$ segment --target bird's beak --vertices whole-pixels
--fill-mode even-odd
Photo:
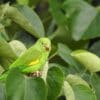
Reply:
[[[48,45],[45,46],[46,51],[50,51],[50,46]]]

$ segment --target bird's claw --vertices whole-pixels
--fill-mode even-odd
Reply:
[[[28,76],[34,77],[38,77],[42,76],[42,71],[37,71],[33,73],[29,73]]]

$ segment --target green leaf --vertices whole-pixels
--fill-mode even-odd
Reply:
[[[81,76],[69,74],[66,78],[66,79],[70,84],[75,85],[83,85],[88,87],[89,88],[90,88],[88,83],[80,77]]]
[[[95,91],[93,91],[86,86],[82,85],[76,85],[74,86],[73,87],[73,88],[75,96],[75,100],[97,100],[96,97],[95,93],[93,92]]]
[[[69,73],[68,74],[69,69],[70,68],[66,67],[67,64],[68,67],[67,63],[66,65],[64,63],[64,65],[57,63],[49,63],[50,68],[51,67],[55,67],[53,66],[60,68],[63,72],[64,76],[68,75]],[[71,69],[71,71],[72,71],[72,70]]]
[[[34,8],[35,7],[42,1],[40,0],[29,0],[29,6]],[[45,2],[45,1],[44,0],[44,2]]]
[[[100,27],[99,29],[100,23],[100,16],[99,11],[98,11],[93,7],[87,3],[82,0],[66,0],[63,6],[63,9],[67,10],[66,11],[66,16],[69,16],[69,25],[72,35],[73,39],[79,41],[77,40],[84,39],[88,39],[93,38],[99,36],[100,36]]]
[[[4,68],[0,65],[0,75],[4,72]]]
[[[63,27],[58,27],[56,31],[50,35],[50,38],[54,41],[52,42],[57,44],[58,42],[67,43],[68,44],[71,39],[71,38],[67,30]]]
[[[50,39],[52,39],[52,43],[56,44],[61,43],[66,44],[71,48],[73,49],[84,48],[88,41],[86,40],[84,40],[76,41],[72,39],[72,35],[70,31],[68,31],[65,27],[61,26],[59,27],[58,27],[56,31],[49,36]]]
[[[0,100],[6,100],[6,93],[5,84],[1,83],[0,84]]]
[[[67,47],[66,45],[59,43],[58,46],[58,55],[67,63],[71,66],[72,66],[78,71],[79,71],[81,67],[73,58],[70,54],[71,54],[72,50]],[[79,68],[78,69],[78,67],[79,67]]]
[[[94,54],[85,50],[75,50],[77,51],[73,51],[71,54],[74,58],[82,64],[84,65],[84,67],[92,73],[92,72],[96,72],[100,71],[100,58]]]
[[[67,19],[61,9],[61,2],[60,2],[57,0],[51,0],[49,1],[50,5],[50,10],[58,25],[66,25],[67,21]]]
[[[58,46],[58,51],[57,52],[60,57],[66,62],[70,65],[73,65],[74,61],[72,57],[70,55],[71,51],[66,45],[59,43]]]
[[[94,53],[100,57],[100,40],[96,42],[90,47],[90,49],[89,50]]]
[[[64,82],[67,82],[68,80],[68,83],[65,83],[63,89],[64,89],[64,93],[67,99],[69,98],[73,98],[68,100],[73,100],[71,99],[75,100],[98,100],[96,98],[95,91],[93,91],[85,81],[79,77],[73,75],[72,77],[72,75],[67,77],[67,81]]]
[[[91,0],[83,0],[89,3],[91,3],[93,1]]]
[[[100,100],[100,76],[96,75],[93,75],[91,79],[92,84],[93,88],[95,91],[97,98],[97,100]]]
[[[49,69],[47,74],[47,78],[48,92],[48,99],[46,100],[56,100],[61,91],[64,80],[64,76],[62,71],[58,68],[57,67],[53,67]]]
[[[75,100],[75,97],[74,92],[72,88],[68,82],[66,80],[64,83],[63,90],[67,100]]]
[[[13,35],[12,36],[13,31],[10,35],[11,35],[11,41],[12,39],[15,40],[13,39],[21,41],[23,44],[24,42],[24,45],[28,48],[34,44],[36,40],[36,38],[29,34],[27,34],[27,32],[22,31],[24,32],[19,31],[21,32],[15,31],[17,32]],[[15,25],[14,27],[16,27]]]
[[[16,0],[18,4],[24,5],[28,5],[29,4],[29,0]]]
[[[27,31],[34,36],[40,38],[38,37],[43,37],[45,32],[44,33],[44,29],[41,21],[37,14],[33,11],[32,10],[32,9],[26,6],[17,6],[15,7],[9,6],[7,10],[6,16],[8,17],[16,23],[18,24]]]
[[[19,56],[21,55],[27,50],[24,44],[21,42],[17,40],[13,40],[9,42],[10,45],[16,55]]]
[[[6,69],[7,68],[8,68],[11,63],[16,60],[17,56],[16,55],[13,51],[9,44],[2,38],[0,36],[0,63],[2,66],[3,67]]]
[[[46,86],[44,82],[41,78],[36,78],[28,77],[24,75],[21,74],[18,69],[13,69],[9,74],[6,81],[7,96],[7,100],[46,100]]]
[[[1,37],[8,41],[9,39],[9,38],[5,30],[4,26],[0,23],[0,37]]]

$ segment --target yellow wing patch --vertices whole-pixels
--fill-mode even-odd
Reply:
[[[29,62],[29,66],[32,66],[38,63],[39,63],[39,59],[38,59],[34,61],[33,60],[30,64]]]

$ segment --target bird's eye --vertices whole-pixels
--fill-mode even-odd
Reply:
[[[42,44],[43,45],[44,45],[43,41]]]

